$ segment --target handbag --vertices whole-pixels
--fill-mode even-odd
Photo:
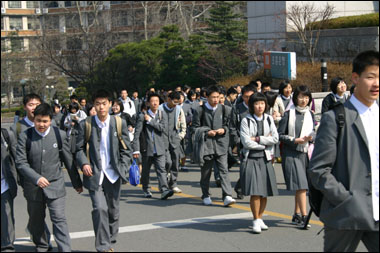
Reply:
[[[134,186],[135,186],[139,185],[140,181],[140,175],[139,168],[137,164],[135,159],[134,159],[129,171],[129,183]]]
[[[310,143],[308,149],[308,154],[309,160],[311,160],[313,151],[314,149],[314,144],[312,143]]]

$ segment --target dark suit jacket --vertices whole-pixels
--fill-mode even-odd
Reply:
[[[341,133],[341,141],[337,142],[337,137],[338,127],[335,120],[335,115],[333,110],[328,111],[323,114],[320,126],[317,133],[315,146],[312,158],[309,165],[308,174],[314,187],[322,192],[324,196],[321,207],[320,220],[327,226],[335,229],[344,230],[356,230],[379,231],[379,223],[374,221],[373,214],[371,190],[371,172],[370,157],[368,147],[368,143],[363,124],[359,114],[349,100],[344,104],[345,110],[345,117],[346,121]]]
[[[92,117],[91,130],[91,134],[89,142],[89,149],[90,163],[88,160],[86,155],[85,130],[85,120],[81,121],[78,129],[77,144],[77,152],[76,156],[79,167],[82,168],[86,164],[90,165],[94,175],[90,177],[83,175],[83,183],[84,187],[90,190],[97,191],[99,187],[99,183],[101,171],[100,144],[100,138],[101,130],[98,126],[94,117]],[[110,127],[109,131],[111,162],[112,167],[118,172],[122,179],[127,180],[129,170],[132,158],[132,150],[127,127],[125,120],[122,120],[122,137],[128,149],[124,149],[120,143],[117,134],[116,123],[115,116],[110,115]]]
[[[15,163],[12,156],[11,157],[11,153],[12,151],[15,156],[15,152],[14,147],[16,147],[16,141],[14,136],[12,132],[8,130],[9,136],[9,143],[7,143],[8,147],[8,149],[1,141],[1,169],[8,184],[11,197],[14,198],[17,196],[17,182],[16,184],[17,175],[15,165]],[[5,142],[5,138],[3,139],[3,136],[1,132],[2,138]]]
[[[65,196],[65,184],[63,172],[61,166],[61,160],[59,156],[59,150],[57,141],[52,125],[47,136],[43,137],[38,134],[34,127],[32,132],[31,147],[28,154],[26,150],[27,131],[22,132],[19,137],[16,154],[16,166],[21,174],[24,176],[24,195],[26,199],[33,200],[42,200],[43,194],[50,199],[55,199]],[[65,132],[60,130],[63,147],[63,161],[69,173],[74,189],[82,186],[77,170],[73,171],[70,170],[72,163],[72,154],[70,151],[68,140]],[[45,177],[51,184],[47,187],[42,189],[37,184],[37,182],[40,177]]]

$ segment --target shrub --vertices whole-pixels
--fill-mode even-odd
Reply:
[[[372,14],[367,14],[354,16],[338,17],[339,18],[330,19],[328,23],[320,29],[338,29],[347,28],[364,27],[368,27],[379,26],[379,14],[377,13],[370,13]],[[318,22],[314,22],[307,25],[307,27],[311,25],[315,25],[319,23]]]

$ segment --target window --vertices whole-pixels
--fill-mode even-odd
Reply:
[[[46,29],[59,29],[59,16],[57,15],[47,15],[49,16],[45,16],[44,23],[45,30]]]
[[[59,6],[58,3],[58,1],[43,1],[44,7],[45,8],[55,8]]]
[[[22,24],[22,17],[11,17],[9,18],[10,30],[21,30],[23,29]]]
[[[70,14],[65,16],[66,22],[66,28],[73,28],[80,27],[80,22],[79,15],[75,14]]]
[[[11,41],[11,50],[15,52],[19,51],[23,51],[24,49],[24,39],[22,38],[12,38]]]
[[[1,17],[1,30],[4,30],[4,19],[5,18]]]
[[[27,8],[39,8],[40,7],[39,2],[40,1],[26,1],[27,3]]]
[[[8,1],[8,8],[21,8],[21,1]]]
[[[112,26],[116,27],[123,26],[128,26],[128,16],[127,11],[117,11],[119,12],[114,12],[112,16]]]
[[[28,30],[35,30],[40,29],[40,23],[38,19],[34,17],[28,17]]]
[[[110,2],[111,5],[116,4],[122,4],[126,2],[124,1],[110,1],[111,3]]]

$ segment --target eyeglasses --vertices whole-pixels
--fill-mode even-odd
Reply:
[[[305,101],[309,101],[311,99],[308,97],[298,97],[298,100],[303,101],[301,100]]]

